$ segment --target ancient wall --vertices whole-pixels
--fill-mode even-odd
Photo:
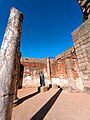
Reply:
[[[45,83],[48,84],[49,80],[48,82],[47,75],[47,59],[42,59],[28,58],[23,58],[21,59],[21,63],[24,67],[23,74],[23,81],[22,86],[25,87],[31,87],[40,86],[40,81],[39,74],[41,70],[44,74],[45,79]]]
[[[78,65],[77,58],[74,47],[72,47],[70,48],[63,53],[57,56],[56,55],[57,65],[57,75],[59,79],[58,81],[59,81],[60,86],[69,87],[67,86],[72,87],[75,89],[77,89],[76,81],[79,79]]]
[[[58,85],[62,87],[65,86],[67,87],[70,86],[74,88],[76,88],[76,82],[79,77],[78,66],[78,64],[77,59],[74,47],[71,47],[71,48],[67,50],[63,53],[57,56],[56,57],[55,59],[49,58],[41,59],[27,58],[23,58],[21,59],[21,63],[24,67],[23,76],[23,87],[39,86],[40,85],[39,72],[42,71],[43,71],[45,77],[45,81],[46,85],[52,84],[53,85]]]
[[[90,18],[87,20],[79,27],[72,33],[74,44],[77,56],[77,57],[79,68],[80,75],[83,83],[81,84],[84,84],[85,87],[90,87]]]

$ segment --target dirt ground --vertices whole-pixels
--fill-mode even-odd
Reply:
[[[19,100],[15,102],[13,109],[12,118],[12,120],[90,120],[90,94],[82,93],[72,93],[59,89],[61,88],[54,89],[56,88],[52,88],[48,91],[43,93],[39,93],[37,92],[37,88],[23,88],[25,89],[20,89],[18,92],[18,96]]]

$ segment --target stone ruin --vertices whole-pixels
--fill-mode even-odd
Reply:
[[[21,58],[21,66],[23,66],[23,75],[20,76],[23,76],[22,82],[21,82],[23,87],[36,87],[40,86],[40,82],[39,73],[41,71],[43,71],[45,79],[45,83],[47,87],[48,86],[51,84],[54,85],[58,85],[62,87],[69,86],[70,83],[72,86],[72,82],[74,84],[79,75],[77,65],[78,64],[77,61],[76,55],[74,47],[73,47],[69,49],[65,52],[55,57],[55,59],[53,58],[36,59],[34,58]]]
[[[10,120],[11,118],[13,104],[13,100],[16,99],[17,95],[17,86],[19,78],[20,68],[20,39],[22,27],[23,16],[17,9],[13,8],[10,10],[10,14],[7,27],[5,33],[4,37],[0,51],[0,120]]]
[[[34,58],[21,58],[21,67],[24,69],[21,69],[21,74],[22,72],[19,82],[23,84],[19,84],[19,87],[36,87],[40,85],[39,75],[38,75],[40,71],[44,71],[43,72],[45,76],[45,80],[46,86],[49,86],[51,84],[52,86],[57,85],[63,88],[71,88],[75,90],[84,91],[87,89],[85,88],[90,88],[90,18],[87,19],[89,20],[87,20],[81,25],[73,32],[72,33],[73,40],[74,44],[74,46],[70,48],[63,53],[55,57],[55,59],[53,58],[36,59]]]
[[[77,90],[84,91],[84,87],[90,87],[90,78],[89,80],[90,70],[90,35],[88,30],[89,30],[90,26],[90,22],[87,28],[86,26],[87,23],[87,20],[86,22],[82,24],[79,28],[72,33],[72,34],[74,41],[74,46],[70,48],[61,54],[60,54],[54,58],[34,59],[36,58],[21,58],[21,68],[23,65],[23,69],[21,69],[22,72],[20,81],[19,82],[23,84],[19,84],[19,87],[36,87],[40,86],[40,82],[39,73],[41,71],[43,71],[45,78],[45,82],[47,87],[48,86],[51,84],[53,86],[57,85],[63,88],[72,88],[75,90]],[[79,33],[83,31],[83,34],[81,34]],[[76,38],[75,34],[76,35],[79,34]],[[87,53],[88,51],[88,55]],[[85,34],[84,32],[85,31]]]
[[[84,6],[86,5],[85,9],[88,8],[85,13],[83,12],[85,16],[87,12],[87,20],[75,30],[72,34],[74,45],[74,46],[70,48],[63,53],[55,57],[55,59],[51,58],[40,59],[28,58],[21,58],[21,62],[20,59],[21,56],[20,51],[20,39],[22,24],[23,16],[19,11],[14,8],[11,9],[10,15],[3,42],[1,47],[0,54],[0,105],[1,103],[0,110],[0,119],[3,120],[10,120],[11,118],[12,108],[13,102],[13,98],[16,99],[17,97],[17,89],[23,87],[36,87],[40,85],[39,75],[38,75],[40,71],[43,71],[45,78],[45,82],[46,86],[52,85],[53,86],[57,85],[63,88],[69,88],[70,91],[76,91],[78,90],[83,92],[87,92],[88,88],[90,89],[90,19],[88,11],[88,9],[90,13],[90,2],[87,0]],[[82,3],[83,0],[81,1],[78,0],[80,4],[82,10],[83,10]]]
[[[88,86],[90,89],[90,16],[90,4],[89,0],[77,0],[80,6],[83,13],[83,17],[85,22],[73,32],[72,33],[73,40],[74,44],[74,46],[70,48],[63,53],[55,57],[54,59],[52,58],[37,59],[33,58],[21,58],[21,66],[20,78],[18,84],[18,88],[25,87],[36,87],[40,85],[39,72],[42,71],[43,71],[45,78],[45,82],[47,87],[48,86],[51,84],[52,86],[57,85],[64,88],[71,88],[75,90],[85,91]]]

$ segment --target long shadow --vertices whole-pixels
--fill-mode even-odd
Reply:
[[[34,93],[33,93],[24,97],[20,99],[14,103],[14,107],[17,106],[22,103],[26,100],[38,94],[40,92],[36,92]]]
[[[43,120],[45,116],[53,105],[58,97],[62,91],[62,89],[59,89],[55,95],[53,96],[52,97],[39,111],[29,120]]]

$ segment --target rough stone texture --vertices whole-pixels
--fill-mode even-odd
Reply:
[[[88,0],[77,0],[79,4],[83,14],[83,18],[84,20],[88,19],[88,17],[90,13],[90,1]]]
[[[57,61],[58,59],[58,72],[60,84],[61,87],[70,87],[70,86],[74,88],[74,89],[77,88],[78,90],[78,85],[76,84],[78,79],[80,78],[78,67],[77,57],[75,52],[75,48],[73,47],[70,48],[63,53],[57,56],[56,57]]]
[[[79,68],[80,75],[84,85],[84,87],[90,87],[90,18],[86,21],[78,28],[72,33],[74,44],[77,56],[77,57]]]
[[[0,120],[9,120],[11,119],[12,107],[14,95],[14,91],[16,83],[16,63],[15,65],[16,61],[17,51],[19,47],[20,43],[21,30],[21,26],[23,17],[21,13],[17,10],[14,8],[12,8],[10,12],[10,16],[8,22],[8,23],[4,37],[1,48],[0,53]]]
[[[24,67],[21,63],[20,65],[20,78],[18,82],[18,89],[22,88],[23,77]]]
[[[77,58],[76,56],[74,47],[71,47],[71,48],[67,50],[63,53],[57,56],[56,57],[55,59],[49,58],[41,59],[27,58],[23,58],[21,59],[21,63],[24,67],[23,80],[23,87],[31,87],[40,86],[40,82],[39,75],[38,73],[42,70],[44,73],[45,78],[45,82],[46,86],[49,86],[49,84],[56,85],[58,85],[62,87],[64,86],[68,87],[66,86],[73,86],[74,89],[76,86],[76,80],[79,79],[79,74],[77,64],[78,64],[77,62]],[[66,64],[66,59],[69,59],[70,60],[69,63],[71,65],[69,70],[67,63]],[[74,85],[70,85],[73,83],[74,83]],[[68,73],[69,72],[71,73]]]
[[[57,60],[53,59],[54,60],[50,60],[51,66],[50,65],[51,69],[51,78],[57,78],[58,77],[57,74]]]
[[[51,81],[51,75],[50,62],[50,58],[47,58],[47,79]]]
[[[68,58],[65,60],[67,68],[67,72],[69,84],[69,86],[75,88],[73,89],[77,88],[75,86],[75,81],[73,75],[71,63],[69,58]]]
[[[40,92],[45,92],[49,90],[49,87],[43,86],[44,87],[40,87]]]
[[[15,71],[16,75],[14,77],[16,83],[15,88],[15,94],[14,98],[16,101],[17,97],[17,92],[19,87],[20,73],[20,59],[21,55],[20,50],[20,46],[19,48],[20,45],[17,46],[16,57],[16,62],[15,60],[16,68],[15,66],[16,70],[15,68],[16,73]]]
[[[21,59],[21,63],[24,67],[23,76],[23,82],[22,86],[25,87],[31,87],[40,86],[40,80],[39,75],[40,71],[43,71],[45,79],[45,84],[48,85],[46,84],[47,80],[47,71],[46,73],[47,69],[47,65],[46,62],[47,64],[47,59],[41,59],[27,58],[23,58]]]

